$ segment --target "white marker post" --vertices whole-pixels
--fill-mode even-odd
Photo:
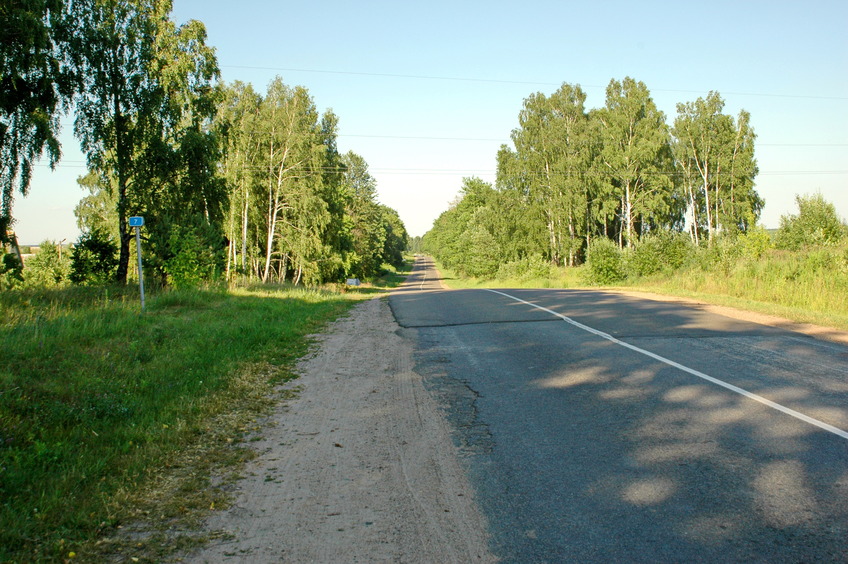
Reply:
[[[142,265],[142,259],[140,241],[140,227],[144,225],[144,218],[140,216],[134,216],[129,218],[129,226],[135,228],[135,234],[137,250],[139,282],[141,299],[141,307],[142,313],[145,309],[145,298]]]

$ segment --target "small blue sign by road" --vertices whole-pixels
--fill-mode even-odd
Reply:
[[[129,218],[129,226],[132,227],[140,227],[144,225],[144,218],[140,216],[134,216]]]

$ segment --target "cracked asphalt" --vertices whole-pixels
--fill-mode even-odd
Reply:
[[[470,478],[490,528],[490,549],[505,562],[848,562],[848,439],[830,430],[848,431],[848,347],[781,329],[718,315],[698,308],[599,291],[571,290],[502,290],[503,294],[482,290],[444,291],[432,264],[422,258],[404,288],[392,294],[389,301],[403,337],[413,343],[415,368],[429,391],[440,400],[452,426],[454,442],[467,459]],[[728,384],[724,388],[697,374]],[[818,427],[791,413],[822,423]],[[563,316],[594,331],[565,322]]]

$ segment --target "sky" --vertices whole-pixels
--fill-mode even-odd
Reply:
[[[338,149],[363,155],[377,184],[379,202],[397,210],[412,236],[423,235],[458,196],[464,177],[475,176],[494,183],[498,147],[509,142],[524,99],[534,92],[553,93],[562,83],[579,84],[587,93],[586,109],[603,107],[606,84],[628,76],[645,83],[670,125],[674,121],[677,103],[692,101],[716,90],[725,101],[724,112],[734,116],[742,109],[751,113],[759,171],[755,187],[765,202],[760,222],[768,228],[778,228],[781,215],[798,212],[794,196],[821,193],[844,220],[848,215],[848,1],[782,1],[714,0],[707,2],[655,1],[474,1],[458,0],[398,1],[343,0],[211,2],[207,0],[174,0],[173,19],[179,24],[195,18],[207,26],[208,44],[216,48],[223,82],[248,81],[261,93],[276,75],[289,84],[306,86],[320,111],[331,109],[340,118]],[[45,239],[75,241],[79,234],[72,211],[84,193],[75,182],[85,171],[85,161],[67,118],[62,135],[64,157],[54,171],[39,165],[27,197],[17,196],[14,211],[20,244],[36,244]]]

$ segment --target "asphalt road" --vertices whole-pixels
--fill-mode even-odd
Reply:
[[[444,402],[492,533],[491,549],[506,562],[848,562],[848,347],[789,332],[711,314],[684,305],[638,299],[600,291],[566,290],[442,290],[432,265],[422,258],[404,287],[390,296],[390,304],[405,336],[416,344],[416,367],[431,391]]]

